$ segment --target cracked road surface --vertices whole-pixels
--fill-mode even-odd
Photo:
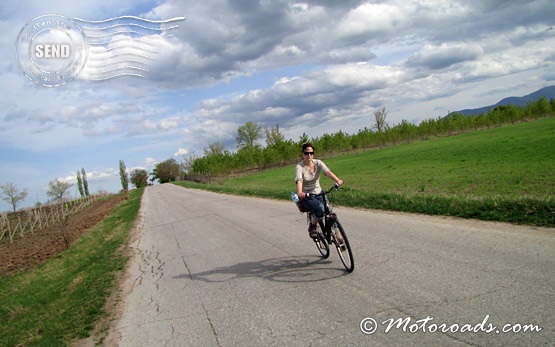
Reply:
[[[124,299],[124,312],[114,328],[118,346],[435,346],[548,346],[555,340],[555,230],[439,217],[360,210],[339,207],[335,209],[350,238],[355,258],[355,272],[346,274],[334,249],[328,259],[321,259],[306,230],[306,221],[291,202],[217,194],[165,184],[146,188],[141,208],[142,222],[141,236],[133,245],[137,250],[128,273],[132,289]],[[371,317],[376,324],[374,334],[361,333],[361,320]],[[372,321],[365,319],[363,329],[373,329]],[[534,325],[538,331],[524,331],[528,325]],[[516,332],[503,332],[506,323]]]

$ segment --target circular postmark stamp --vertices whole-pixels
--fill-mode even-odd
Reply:
[[[86,62],[88,50],[87,42],[82,30],[72,19],[56,14],[47,14],[35,18],[27,23],[19,33],[15,46],[15,53],[18,66],[28,79],[40,85],[48,87],[56,87],[67,83],[74,79],[82,70]]]

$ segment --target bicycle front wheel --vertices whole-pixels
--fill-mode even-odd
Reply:
[[[330,250],[329,245],[325,238],[323,234],[324,226],[322,222],[318,223],[317,231],[318,237],[315,239],[313,239],[315,243],[318,250],[324,259],[328,258],[330,253]]]
[[[350,244],[348,240],[347,235],[339,221],[335,219],[332,225],[332,237],[340,258],[343,264],[346,269],[346,271],[350,273],[354,271],[354,260],[353,255]],[[341,245],[338,240],[340,234],[345,242]]]

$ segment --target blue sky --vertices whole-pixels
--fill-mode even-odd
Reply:
[[[464,1],[401,0],[391,1],[245,1],[210,0],[204,1],[165,0],[153,1],[7,1],[0,3],[0,67],[0,185],[12,182],[30,194],[21,207],[45,201],[48,182],[59,178],[75,184],[75,171],[85,167],[91,191],[105,190],[114,192],[119,189],[118,162],[123,159],[129,171],[139,167],[151,171],[155,163],[171,158],[181,161],[185,157],[202,155],[210,143],[221,142],[231,151],[236,150],[235,138],[237,127],[248,121],[255,121],[264,127],[278,125],[286,137],[297,140],[304,132],[311,137],[341,130],[351,133],[372,125],[373,111],[384,105],[388,111],[388,123],[395,124],[404,119],[417,123],[425,119],[443,116],[450,111],[492,104],[507,96],[521,96],[555,83],[555,31],[552,25],[555,3],[549,0],[527,1],[476,0]],[[157,46],[155,58],[147,62],[142,77],[118,77],[100,81],[87,80],[97,72],[90,62],[109,45],[89,48],[87,63],[73,81],[59,87],[49,88],[31,82],[19,68],[14,49],[19,32],[32,19],[47,14],[97,21],[132,15],[155,22],[183,16],[169,36],[151,35]],[[0,211],[9,210],[9,205],[0,200]]]

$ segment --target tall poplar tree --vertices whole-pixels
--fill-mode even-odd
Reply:
[[[129,177],[127,171],[126,173],[126,168],[125,164],[123,160],[120,160],[119,163],[119,167],[120,179],[122,187],[122,189],[124,192],[128,192],[129,188]]]
[[[77,187],[80,194],[81,198],[85,197],[85,195],[83,187],[83,180],[81,174],[81,173],[78,169],[76,175],[77,183]]]
[[[86,173],[84,168],[81,169],[81,173],[83,188],[85,195],[86,196],[90,196],[89,190],[88,187],[88,183]]]

